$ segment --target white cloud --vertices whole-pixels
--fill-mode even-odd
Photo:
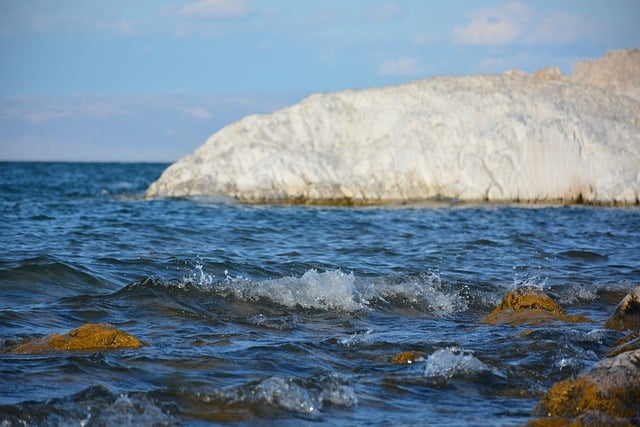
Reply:
[[[18,97],[0,97],[0,120],[20,120],[35,124],[41,124],[60,120],[73,119],[85,120],[90,119],[105,119],[129,114],[129,110],[125,106],[125,99],[93,96],[81,96],[60,98],[36,96],[22,96]]]
[[[526,37],[525,41],[532,44],[541,43],[561,43],[566,44],[574,42],[587,35],[597,27],[595,23],[590,23],[582,15],[563,13],[554,13],[543,17],[531,34]]]
[[[372,18],[377,21],[389,21],[397,19],[403,17],[406,13],[405,8],[397,3],[388,3],[376,6],[370,9],[369,13]]]
[[[381,75],[416,75],[422,73],[423,66],[417,58],[403,56],[405,57],[383,61],[379,68],[378,71]]]
[[[130,20],[115,20],[117,21],[104,22],[96,24],[96,28],[105,31],[123,35],[134,35],[137,29],[135,23]]]
[[[186,107],[181,109],[183,111],[193,118],[198,119],[210,119],[214,115],[207,110],[203,108],[197,107]]]
[[[534,17],[534,14],[531,8],[522,2],[512,2],[497,7],[478,9],[472,13],[470,23],[464,27],[454,27],[453,32],[454,42],[458,44],[485,45],[503,45],[516,42],[529,26]]]
[[[243,17],[251,13],[252,9],[249,3],[244,0],[199,0],[177,9],[169,9],[168,11],[172,14],[187,18],[214,18],[218,19]]]
[[[174,161],[197,148],[213,132],[225,125],[250,114],[271,112],[293,103],[292,95],[280,95],[248,94],[243,96],[177,95],[114,95],[42,96],[0,96],[0,160],[59,160]]]

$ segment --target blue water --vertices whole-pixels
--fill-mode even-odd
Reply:
[[[522,425],[531,419],[531,411],[550,385],[598,362],[622,333],[604,330],[603,323],[624,294],[640,284],[640,209],[575,206],[470,205],[444,201],[418,205],[357,208],[247,205],[218,199],[143,199],[145,189],[168,165],[148,164],[0,163],[0,425],[305,425]],[[22,339],[67,332],[83,324],[109,322],[149,344],[138,350],[17,355],[6,352]],[[480,322],[508,291],[524,284],[543,288],[571,314],[588,315],[594,323],[532,326],[489,326]],[[409,366],[390,363],[394,354],[411,350],[423,352],[424,357]]]

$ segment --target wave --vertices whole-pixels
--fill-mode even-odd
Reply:
[[[358,400],[354,390],[346,381],[336,374],[331,374],[311,377],[306,379],[295,377],[271,376],[234,387],[222,389],[202,390],[182,389],[183,398],[192,402],[196,407],[191,410],[223,413],[232,412],[246,416],[268,413],[273,416],[273,409],[294,413],[300,416],[316,420],[320,420],[323,408],[330,405],[349,408],[357,405]]]
[[[633,287],[631,283],[586,283],[570,282],[560,285],[549,286],[546,280],[538,277],[517,278],[501,283],[462,283],[445,281],[439,274],[433,272],[383,277],[361,277],[338,270],[321,271],[311,268],[299,276],[289,276],[271,279],[256,279],[230,275],[226,270],[223,277],[208,273],[200,263],[181,280],[169,281],[156,277],[133,283],[114,293],[114,297],[123,298],[122,304],[132,304],[134,300],[148,300],[149,294],[153,294],[155,303],[144,307],[151,311],[157,303],[160,311],[169,310],[203,316],[242,319],[260,327],[287,331],[297,324],[295,313],[330,312],[348,314],[372,311],[410,317],[448,318],[463,313],[482,315],[494,309],[509,291],[524,286],[539,287],[564,306],[598,300],[603,295],[608,298],[616,299]]]
[[[49,255],[45,255],[12,262],[5,261],[1,263],[0,278],[3,283],[3,294],[0,298],[2,302],[6,297],[13,307],[18,303],[30,304],[67,296],[76,295],[80,293],[94,293],[103,291],[112,290],[112,288],[91,271],[76,263],[64,261]],[[29,283],[31,285],[25,288],[25,283]]]
[[[29,401],[13,405],[6,405],[0,406],[0,425],[115,425],[124,426],[147,425],[178,425],[178,419],[173,415],[174,409],[161,404],[152,395],[142,392],[117,393],[102,385],[89,387],[75,394],[66,397],[50,399],[43,402]]]
[[[448,380],[457,377],[466,377],[484,373],[488,373],[505,378],[505,375],[493,367],[483,362],[474,356],[473,352],[456,347],[449,347],[451,348],[438,349],[426,358],[425,363],[424,375],[429,378],[443,379]]]
[[[223,280],[219,280],[203,271],[202,266],[197,266],[195,273],[185,279],[179,286],[191,285],[225,297],[251,303],[266,302],[290,308],[326,311],[354,312],[375,309],[392,309],[396,308],[409,309],[438,316],[447,316],[467,309],[468,305],[462,292],[442,283],[438,275],[432,273],[385,279],[359,279],[352,273],[346,273],[339,270],[330,270],[321,272],[315,269],[308,270],[300,277],[288,277],[266,280],[253,280],[242,277],[227,277]]]

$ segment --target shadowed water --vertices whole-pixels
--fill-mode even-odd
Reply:
[[[17,355],[0,352],[0,424],[5,425],[204,425],[216,423],[296,425],[321,422],[333,425],[521,425],[530,419],[533,407],[552,384],[598,362],[622,333],[603,329],[604,322],[621,297],[640,282],[640,210],[636,208],[550,207],[438,204],[359,208],[243,205],[227,200],[195,199],[142,200],[140,196],[166,165],[138,164],[0,163],[0,347],[9,349],[21,339],[66,332],[85,323],[109,322],[149,344],[138,350]],[[559,322],[541,327],[488,326],[479,322],[509,290],[524,284],[542,287],[570,313],[589,316],[595,323],[571,324]],[[393,355],[413,349],[425,355],[410,366],[390,363]]]

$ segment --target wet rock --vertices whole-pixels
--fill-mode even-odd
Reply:
[[[609,329],[620,330],[640,330],[640,287],[637,287],[623,298],[607,321],[605,327]]]
[[[417,351],[404,351],[406,352],[399,353],[395,355],[391,358],[391,363],[398,364],[411,364],[424,359],[425,353]]]
[[[616,341],[613,345],[614,347],[607,353],[607,357],[612,357],[627,351],[640,350],[640,331],[630,334]]]
[[[640,349],[619,354],[612,358],[605,359],[589,370],[584,371],[574,378],[570,378],[556,383],[534,409],[534,416],[559,417],[572,420],[570,425],[610,425],[603,421],[612,417],[618,417],[623,418],[625,423],[633,424],[640,421]],[[579,421],[581,424],[572,424]]]
[[[25,342],[10,350],[10,353],[17,354],[34,354],[55,351],[95,351],[117,349],[126,349],[138,348],[145,345],[135,337],[109,324],[103,323],[99,324],[86,324],[64,335],[52,334],[42,338],[38,338]]]
[[[558,417],[542,418],[530,421],[528,424],[529,427],[633,427],[633,424],[623,418],[611,416],[601,411],[590,410],[573,419]]]
[[[499,306],[481,320],[481,322],[491,324],[532,325],[560,321],[575,323],[584,322],[590,322],[591,320],[583,316],[575,316],[567,315],[562,307],[546,294],[541,289],[527,286],[516,289],[507,294]]]

